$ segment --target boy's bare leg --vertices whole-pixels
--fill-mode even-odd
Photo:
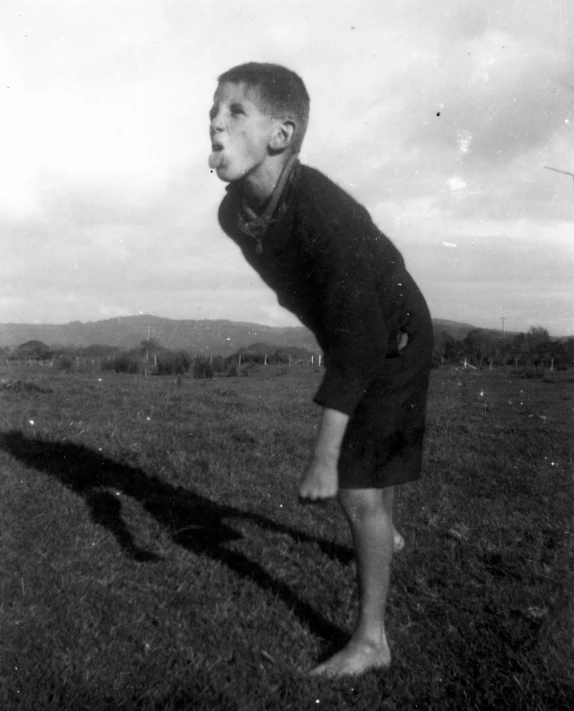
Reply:
[[[356,551],[360,601],[358,621],[352,638],[342,650],[313,670],[312,674],[333,677],[360,674],[372,668],[384,668],[390,666],[391,656],[385,632],[384,616],[390,576],[390,566],[395,543],[393,539],[392,510],[393,487],[382,489],[347,489],[339,492],[339,500],[350,525]]]

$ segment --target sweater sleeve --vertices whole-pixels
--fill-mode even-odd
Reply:
[[[329,407],[350,415],[355,409],[370,383],[381,371],[387,349],[388,335],[378,302],[373,265],[367,249],[361,247],[361,235],[341,235],[336,224],[327,229],[319,243],[309,252],[309,275],[313,281],[313,289],[325,339],[325,359],[326,373],[314,401],[324,407]]]

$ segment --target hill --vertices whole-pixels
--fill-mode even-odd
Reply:
[[[456,340],[463,340],[469,332],[476,329],[478,327],[468,324],[442,319],[433,319],[433,329],[435,336],[440,333],[446,333]]]
[[[173,350],[183,349],[208,355],[223,354],[227,351],[232,352],[258,341],[264,341],[275,346],[300,346],[314,351],[319,349],[311,333],[303,327],[291,327],[277,328],[252,323],[221,320],[176,320],[149,315],[137,315],[84,323],[78,321],[65,324],[0,324],[0,346],[14,347],[30,340],[39,340],[52,347],[65,346],[85,347],[94,344],[109,345],[127,349],[138,345],[149,337],[158,341],[164,346]]]
[[[164,346],[173,350],[184,349],[195,353],[209,355],[230,353],[256,342],[263,342],[276,346],[295,346],[317,351],[318,346],[312,334],[305,327],[272,327],[259,324],[221,320],[177,320],[148,315],[137,315],[84,323],[77,321],[65,324],[0,324],[0,347],[14,347],[31,340],[41,341],[53,348],[65,346],[85,347],[94,344],[115,346],[127,349],[138,345],[149,337],[157,340]],[[446,332],[457,340],[463,339],[473,326],[442,319],[433,320],[435,333]]]

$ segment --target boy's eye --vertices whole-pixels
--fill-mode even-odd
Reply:
[[[236,115],[243,114],[245,113],[243,109],[240,105],[233,105],[230,107],[230,111],[232,115]]]

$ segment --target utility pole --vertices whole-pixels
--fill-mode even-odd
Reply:
[[[500,319],[502,323],[503,339],[505,338],[505,325],[506,317],[501,317]]]
[[[146,355],[145,359],[146,363],[148,362],[149,358],[149,351],[150,331],[150,325],[148,325],[147,330],[148,328],[147,338],[147,342]]]

